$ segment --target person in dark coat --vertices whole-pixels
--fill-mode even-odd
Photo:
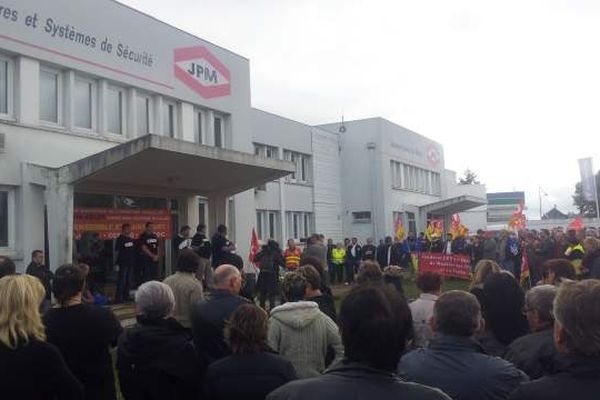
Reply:
[[[592,279],[579,282],[567,282],[562,284],[557,293],[554,303],[553,311],[555,319],[554,338],[558,353],[555,362],[555,373],[522,385],[511,395],[510,400],[562,400],[566,399],[587,400],[595,400],[599,398],[600,388],[600,338],[598,334],[600,330],[600,281]]]
[[[533,288],[527,292],[524,311],[528,320],[530,328],[533,333],[520,337],[510,344],[504,358],[526,373],[532,379],[536,379],[553,372],[555,358],[557,353],[554,343],[553,331],[554,319],[552,313],[553,302],[558,288],[552,285],[541,285]]]
[[[234,265],[221,265],[214,272],[214,289],[208,298],[191,305],[190,315],[194,344],[201,360],[207,365],[230,354],[230,348],[225,344],[223,333],[226,322],[234,311],[242,304],[248,304],[248,300],[239,296],[242,283],[242,278],[240,272]]]
[[[583,245],[585,253],[582,263],[583,277],[585,278],[600,279],[600,241],[593,237],[588,237],[583,240]]]
[[[435,335],[430,341],[427,348],[415,350],[402,357],[398,366],[398,375],[409,381],[441,389],[455,400],[489,400],[504,399],[522,383],[528,380],[527,376],[507,361],[485,354],[482,348],[474,339],[474,334],[484,326],[480,306],[475,296],[467,292],[454,290],[442,294],[435,303],[431,325]]]
[[[376,257],[377,248],[373,243],[373,238],[367,238],[367,244],[362,247],[361,252],[361,260],[364,261],[368,260],[373,261],[375,261]]]
[[[121,391],[125,400],[162,400],[166,399],[195,400],[200,398],[201,392],[200,377],[203,371],[186,330],[174,319],[170,317],[174,309],[175,301],[174,296],[169,286],[157,281],[149,281],[140,286],[136,293],[135,298],[138,315],[136,324],[124,332],[119,339],[117,355],[117,366]]]
[[[304,276],[307,282],[305,300],[316,302],[320,310],[321,311],[335,322],[337,322],[337,313],[333,299],[330,295],[324,294],[321,290],[321,277],[317,270],[311,265],[305,265],[300,267],[297,272]]]
[[[485,321],[485,331],[478,336],[479,342],[488,354],[500,357],[504,356],[510,343],[529,332],[529,326],[526,318],[523,314],[524,302],[524,292],[511,274],[504,271],[490,276],[484,281],[482,310]]]
[[[227,264],[229,262],[227,260],[229,255],[235,250],[235,246],[232,242],[227,239],[227,227],[224,225],[219,225],[216,232],[211,239],[212,259],[211,261],[213,269],[215,269],[219,266],[223,264]]]
[[[390,265],[392,256],[391,252],[392,250],[391,248],[393,243],[392,238],[389,236],[385,238],[384,242],[377,247],[377,253],[376,257],[377,261],[381,268],[383,268]]]
[[[362,258],[362,248],[358,242],[358,238],[353,237],[350,242],[347,246],[346,250],[346,254],[345,275],[346,283],[350,284],[354,282],[354,277],[357,272],[360,262]]]
[[[40,280],[45,289],[45,296],[41,308],[43,312],[49,309],[51,305],[51,282],[53,278],[53,273],[44,263],[45,259],[44,252],[40,250],[34,250],[32,253],[32,260],[26,269],[26,274],[34,276]]]
[[[64,265],[56,270],[53,285],[53,291],[60,307],[49,309],[43,317],[46,328],[47,340],[58,347],[71,371],[84,386],[86,400],[116,400],[115,383],[110,351],[117,344],[117,340],[122,331],[121,324],[110,309],[83,304],[82,299],[82,294],[84,286],[84,277],[79,267],[71,265]]]
[[[83,400],[83,387],[70,371],[58,349],[53,345],[47,342],[39,310],[40,305],[45,296],[45,289],[37,278],[27,275],[10,275],[0,279],[0,358],[0,398],[8,400],[44,400],[48,399],[71,400]]]
[[[225,329],[225,339],[231,350],[231,355],[210,365],[205,378],[205,394],[207,399],[216,400],[262,400],[272,391],[296,378],[296,373],[291,362],[273,352],[267,345],[268,317],[264,310],[252,304],[246,304],[237,308],[230,318],[230,322]]]
[[[401,296],[392,289],[384,286],[360,285],[353,289],[343,301],[340,313],[340,324],[346,359],[327,370],[322,376],[291,382],[279,388],[267,396],[267,400],[369,400],[373,399],[384,400],[409,399],[414,400],[451,400],[448,396],[438,390],[417,384],[403,381],[394,374],[397,363],[404,349],[411,330],[412,320],[408,306]]]
[[[285,262],[279,246],[277,242],[273,240],[269,240],[267,244],[263,247],[261,251],[256,254],[255,260],[259,265],[260,270],[256,286],[259,297],[260,306],[265,309],[267,297],[268,298],[270,310],[275,307],[275,300],[279,293],[279,272],[280,268],[285,268]]]

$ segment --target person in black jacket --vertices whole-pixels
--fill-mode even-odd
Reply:
[[[135,240],[132,236],[131,226],[128,222],[122,225],[122,232],[116,240],[115,249],[117,253],[117,264],[119,268],[118,275],[118,280],[115,300],[117,304],[129,300],[130,284],[131,284],[132,276],[131,276],[135,269],[137,250]]]
[[[140,286],[136,293],[135,300],[138,313],[136,325],[126,330],[119,339],[117,355],[117,366],[121,391],[126,400],[163,400],[167,399],[188,400],[198,400],[201,395],[200,379],[203,369],[195,353],[191,340],[186,331],[176,320],[170,317],[174,309],[175,301],[174,296],[169,286],[157,281],[149,281]]]
[[[335,322],[337,322],[337,313],[335,307],[334,301],[331,295],[326,294],[321,291],[321,277],[316,268],[309,264],[301,266],[298,270],[299,273],[304,276],[307,282],[305,300],[316,302],[320,310]]]
[[[367,238],[367,244],[362,247],[361,252],[361,260],[364,261],[368,260],[373,261],[375,262],[377,249],[375,245],[373,245],[373,238]]]
[[[39,310],[40,305],[45,296],[45,289],[37,278],[27,275],[11,275],[0,279],[0,358],[0,395],[1,399],[38,400],[54,399],[63,400],[83,400],[83,388],[67,367],[63,358],[55,346],[47,342]]]
[[[532,333],[521,337],[511,343],[504,358],[526,373],[532,379],[538,379],[545,375],[553,373],[554,367],[554,360],[557,354],[553,334],[554,318],[552,314],[553,303],[558,289],[552,285],[540,285],[532,288],[526,293],[525,306],[524,310]]]
[[[40,250],[34,250],[31,256],[32,260],[26,269],[26,274],[34,276],[40,280],[45,289],[45,296],[40,309],[44,312],[51,307],[51,282],[53,278],[53,272],[44,264],[45,258],[44,252]]]
[[[600,281],[591,279],[578,282],[565,282],[559,288],[554,302],[553,313],[555,318],[554,335],[555,344],[559,353],[555,360],[555,373],[529,383],[522,384],[511,396],[510,400],[561,400],[565,399],[588,400],[595,400],[599,398],[600,388],[600,339],[598,335],[600,328]]]
[[[362,258],[361,247],[358,243],[358,239],[355,237],[353,237],[347,247],[346,254],[346,263],[345,267],[346,283],[350,284],[354,282],[354,277],[358,270],[359,264]]]
[[[406,346],[407,340],[412,329],[412,319],[408,306],[401,296],[389,287],[367,285],[355,287],[343,301],[339,318],[346,359],[329,369],[322,376],[291,382],[274,391],[268,396],[266,400],[369,400],[373,399],[382,400],[410,399],[415,400],[451,400],[441,391],[414,383],[405,382],[395,375],[396,366]]]
[[[384,242],[380,244],[377,248],[377,253],[376,255],[377,261],[381,268],[385,268],[386,266],[390,265],[392,256],[391,252],[391,248],[393,243],[391,236],[386,237]]]
[[[260,307],[265,308],[266,304],[266,300],[268,297],[270,310],[275,307],[275,300],[280,291],[279,288],[279,273],[280,267],[285,269],[285,262],[279,246],[277,242],[273,240],[269,240],[267,244],[263,247],[261,251],[256,254],[255,260],[259,265],[260,270],[256,286],[259,296]]]
[[[117,340],[122,331],[120,323],[109,308],[96,307],[82,303],[82,295],[84,284],[84,277],[79,267],[71,265],[64,265],[56,270],[53,285],[53,291],[60,307],[48,310],[44,316],[44,323],[46,327],[47,340],[58,347],[71,371],[84,386],[86,400],[114,400],[116,397],[114,375],[109,350],[117,344]]]
[[[195,235],[192,237],[191,246],[200,258],[200,264],[196,275],[203,283],[206,290],[212,285],[212,276],[213,270],[210,265],[210,260],[212,253],[212,247],[211,242],[206,235],[206,225],[200,223],[197,227]]]
[[[226,322],[234,311],[242,304],[247,304],[248,300],[239,296],[242,283],[242,278],[240,272],[234,265],[221,265],[215,270],[214,279],[214,290],[208,298],[191,305],[190,316],[194,343],[199,357],[204,363],[209,364],[229,355],[230,351],[224,340],[223,332]]]
[[[237,308],[230,318],[230,322],[225,329],[225,339],[231,350],[231,355],[210,365],[205,378],[205,390],[206,398],[213,400],[262,400],[272,391],[292,380],[296,379],[296,373],[291,362],[284,358],[275,354],[267,345],[268,317],[264,310],[252,304],[245,304]]]

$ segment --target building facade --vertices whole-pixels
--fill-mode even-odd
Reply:
[[[484,204],[484,186],[458,187],[454,173],[445,169],[443,146],[382,118],[312,126],[251,108],[249,60],[114,1],[8,0],[3,3],[6,19],[0,26],[0,254],[14,258],[22,272],[33,250],[46,250],[51,269],[80,258],[89,261],[95,269],[111,271],[114,265],[114,240],[123,222],[133,222],[135,233],[140,233],[146,220],[158,221],[161,240],[163,272],[168,272],[172,261],[170,239],[182,225],[205,223],[211,232],[221,222],[229,226],[229,238],[236,242],[238,253],[246,260],[253,227],[263,241],[270,238],[301,241],[315,231],[337,241],[350,236],[379,238],[393,234],[394,220],[401,218],[407,231],[423,231],[429,218],[448,218]],[[476,217],[469,228],[477,229],[481,223]]]

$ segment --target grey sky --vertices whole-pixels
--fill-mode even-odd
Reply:
[[[123,0],[127,4],[210,41],[250,58],[253,106],[311,124],[337,121],[343,113],[347,120],[380,116],[441,142],[445,146],[446,166],[460,173],[468,167],[476,171],[490,191],[525,190],[529,217],[538,218],[538,184],[549,194],[542,202],[545,212],[555,204],[565,212],[573,209],[571,195],[579,177],[577,158],[593,156],[598,170],[600,139],[600,53],[597,48],[600,35],[600,2],[593,0],[515,0],[495,1],[479,0],[361,1],[339,0],[231,0],[209,1],[177,0]]]

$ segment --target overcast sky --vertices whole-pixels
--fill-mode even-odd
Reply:
[[[592,0],[421,0],[417,1],[285,0],[228,0],[210,1],[188,0],[122,0],[127,4],[250,59],[253,106],[310,124],[338,121],[342,113],[347,120],[380,116],[443,143],[447,167],[461,173],[468,167],[476,172],[489,191],[525,190],[529,218],[539,218],[538,185],[549,195],[543,199],[544,212],[556,204],[563,211],[573,210],[571,195],[579,176],[577,158],[593,156],[596,171],[600,165],[600,1]]]

